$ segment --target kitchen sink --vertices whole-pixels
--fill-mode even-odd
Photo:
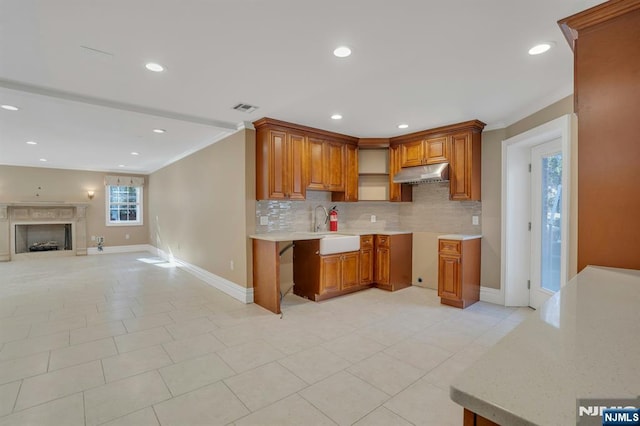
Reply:
[[[319,255],[325,255],[346,252],[356,251],[360,249],[360,237],[355,235],[333,234],[327,234],[322,236],[319,242]]]

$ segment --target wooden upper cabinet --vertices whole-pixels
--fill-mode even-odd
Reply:
[[[393,182],[393,177],[401,168],[401,145],[396,146],[391,146],[389,149],[389,201],[394,202],[408,202],[412,201],[412,186],[407,184],[398,184]]]
[[[306,195],[306,138],[301,134],[289,133],[285,130],[263,128],[256,131],[256,169],[256,196],[257,200],[268,199],[281,199],[304,200]]]
[[[309,166],[309,176],[308,189],[326,190],[324,179],[325,167],[324,140],[310,137],[308,140]]]
[[[344,149],[344,144],[339,142],[330,141],[313,138],[309,138],[309,178],[308,189],[331,191],[344,191],[345,186]]]
[[[450,186],[450,199],[460,201],[472,200],[476,201],[480,201],[481,174],[480,170],[481,166],[481,145],[480,134],[469,131],[458,133],[451,136],[450,171],[449,170]]]
[[[437,137],[425,140],[424,143],[425,151],[425,164],[435,164],[444,162],[448,161],[448,137]]]
[[[410,167],[423,165],[440,163],[448,161],[448,136],[443,136],[426,139],[407,142],[400,145],[401,167]]]
[[[419,166],[424,164],[425,153],[423,141],[421,140],[417,140],[419,141],[407,142],[401,145],[400,146],[401,167],[406,167]]]
[[[358,163],[358,147],[354,145],[345,145],[344,152],[344,192],[332,192],[332,201],[342,201],[353,202],[358,201],[358,196],[359,176],[358,172],[359,168]]]

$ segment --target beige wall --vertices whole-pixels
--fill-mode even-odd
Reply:
[[[573,96],[569,96],[503,129],[483,132],[482,157],[482,259],[481,286],[499,289],[501,285],[501,216],[502,202],[501,195],[502,183],[501,179],[502,163],[502,141],[527,131],[554,119],[573,112]],[[577,212],[576,183],[577,169],[575,160],[577,156],[577,137],[574,133],[572,140],[572,154],[574,158],[572,173],[572,196],[570,249],[570,275],[575,274],[575,254],[576,245],[574,228],[577,221]]]
[[[105,236],[105,246],[148,244],[149,238],[147,223],[148,219],[148,195],[145,184],[143,211],[144,226],[105,226],[105,192],[104,179],[105,175],[116,175],[111,173],[42,168],[11,166],[0,165],[0,202],[33,201],[46,202],[79,202],[88,203],[87,216],[87,247],[96,247],[96,242],[91,240],[91,236]],[[87,198],[87,190],[95,190],[95,195],[92,201]],[[130,239],[125,239],[128,233]]]
[[[151,244],[180,260],[190,263],[244,287],[251,287],[251,257],[247,235],[255,229],[255,159],[255,136],[253,131],[242,130],[150,175],[149,180],[149,228]]]

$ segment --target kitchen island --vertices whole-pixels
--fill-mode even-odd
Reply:
[[[611,399],[622,400],[638,398],[640,392],[640,271],[597,267],[587,267],[541,307],[540,313],[526,320],[497,344],[452,383],[450,391],[451,399],[465,408],[465,424],[474,424],[477,416],[501,425],[567,425],[577,423],[577,399]]]

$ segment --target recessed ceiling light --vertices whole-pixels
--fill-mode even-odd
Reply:
[[[347,57],[351,55],[351,50],[349,47],[345,46],[341,46],[336,48],[333,52],[333,54],[337,57],[342,58]]]
[[[158,129],[153,129],[154,134],[155,133],[162,134],[166,132],[166,130],[157,128]]]
[[[336,120],[341,120],[343,118],[342,115],[338,114],[333,114],[331,117],[331,119]]]
[[[126,166],[123,164],[121,164],[117,167],[123,168]]]
[[[399,124],[397,127],[400,129],[405,129],[409,127],[408,124]]]
[[[15,106],[6,104],[2,104],[4,105],[0,105],[0,107],[6,110],[12,111],[16,111],[20,109],[19,108]]]
[[[138,154],[140,153],[133,151],[135,152],[131,152],[131,155],[136,156],[140,155]]]
[[[44,158],[40,158],[39,161],[42,162],[47,162],[47,159]]]
[[[27,141],[27,145],[38,145],[38,142],[31,141]]]
[[[555,42],[545,42],[536,45],[529,49],[528,53],[530,54],[528,55],[538,55],[546,52],[550,49],[555,45]]]
[[[151,63],[148,63],[144,66],[149,70],[155,72],[160,72],[164,71],[164,67],[161,65],[157,63],[149,62]]]

